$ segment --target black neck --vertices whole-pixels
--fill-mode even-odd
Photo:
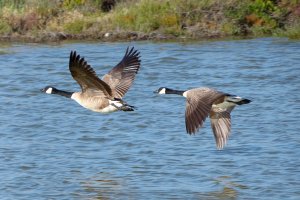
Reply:
[[[52,94],[55,94],[63,96],[68,98],[72,98],[71,97],[73,93],[74,92],[69,92],[56,89],[53,89],[52,92]]]
[[[186,91],[175,90],[167,88],[166,87],[166,92],[165,90],[166,94],[175,94],[183,96],[183,93]]]

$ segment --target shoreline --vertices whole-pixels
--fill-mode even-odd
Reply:
[[[139,32],[127,31],[114,33],[110,32],[102,32],[98,34],[68,34],[61,32],[44,32],[36,36],[27,34],[28,35],[21,35],[19,34],[3,36],[0,35],[0,42],[5,43],[51,43],[60,42],[77,41],[75,42],[81,41],[90,42],[88,41],[111,42],[122,42],[143,41],[164,42],[175,41],[173,42],[196,41],[224,40],[233,40],[238,39],[238,40],[259,38],[266,37],[276,37],[271,35],[258,36],[256,37],[249,35],[242,36],[218,35],[213,34],[209,35],[204,35],[196,37],[182,36],[167,35],[162,33],[154,32],[148,34]],[[288,37],[282,36],[275,36],[280,37],[286,38]]]
[[[282,37],[293,39],[300,39],[300,0],[296,0],[292,2],[281,0],[275,1],[263,0],[248,0],[242,1],[236,0],[228,1],[216,1],[212,0],[204,1],[189,1],[183,4],[183,0],[170,1],[166,0],[157,1],[153,0],[138,0],[134,1],[124,0],[115,1],[115,4],[108,10],[103,10],[103,3],[109,1],[61,0],[48,1],[44,0],[20,1],[14,1],[4,0],[0,4],[0,42],[33,42],[37,43],[56,42],[71,40],[75,40],[80,41],[85,40],[89,41],[94,40],[111,42],[120,41],[163,41],[202,40],[234,38]]]

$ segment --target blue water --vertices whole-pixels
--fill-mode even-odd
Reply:
[[[172,43],[137,42],[131,43],[97,43],[23,44],[0,44],[0,199],[169,199],[300,199],[300,91],[300,41],[292,41],[282,38],[263,38],[248,40]],[[75,50],[84,57],[101,77],[120,61],[128,45],[134,45],[141,53],[142,66],[133,86],[125,97],[125,101],[139,108],[134,112],[117,112],[105,115],[87,110],[81,107],[74,101],[58,96],[40,93],[39,89],[47,85],[52,85],[68,91],[76,91],[80,88],[70,75],[68,68],[69,51]],[[185,99],[179,96],[157,96],[152,92],[162,86],[178,89],[185,89],[202,86],[206,86],[254,100],[249,104],[238,107],[232,112],[232,133],[225,149],[221,151],[217,150],[208,119],[198,134],[191,136],[185,133],[184,115],[185,109]]]

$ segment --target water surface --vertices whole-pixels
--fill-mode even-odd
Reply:
[[[284,39],[264,38],[252,40],[198,42],[188,43],[155,43],[149,42],[127,43],[67,43],[51,45],[31,44],[13,44],[0,47],[0,89],[0,122],[0,193],[1,199],[300,199],[299,183],[300,179],[300,138],[299,133],[300,89],[300,42]],[[52,85],[68,91],[76,91],[80,89],[70,75],[68,68],[69,51],[75,50],[84,57],[101,77],[120,61],[128,45],[133,45],[141,52],[142,66],[134,84],[125,97],[125,101],[139,108],[134,112],[118,112],[106,115],[92,112],[81,107],[74,101],[61,97],[40,93],[39,89],[47,85]],[[212,87],[253,100],[250,104],[237,107],[232,114],[232,133],[227,146],[221,151],[216,150],[213,134],[208,120],[198,134],[191,136],[185,133],[184,115],[185,99],[178,96],[156,96],[152,92],[161,86],[182,89],[204,86]]]

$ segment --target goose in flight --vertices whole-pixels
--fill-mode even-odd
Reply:
[[[230,134],[231,128],[231,118],[230,114],[233,109],[237,105],[247,104],[251,102],[249,99],[242,98],[238,96],[232,95],[225,93],[209,88],[197,88],[184,91],[169,89],[171,88],[161,87],[154,93],[163,94],[175,94],[183,96],[186,98],[186,105],[185,118],[186,130],[188,134],[195,134],[202,126],[206,118],[209,116],[216,143],[217,149],[223,149],[226,144],[228,138]]]
[[[126,103],[122,98],[131,86],[140,67],[140,59],[139,52],[132,47],[130,50],[128,47],[123,58],[119,63],[100,79],[96,74],[92,67],[88,65],[84,58],[77,54],[76,51],[71,51],[69,61],[69,69],[73,78],[77,81],[81,88],[81,91],[77,92],[69,92],[57,89],[56,87],[47,86],[40,91],[50,94],[60,95],[74,100],[83,107],[96,112],[107,113],[114,112],[119,110],[124,111],[133,111],[135,107]]]

